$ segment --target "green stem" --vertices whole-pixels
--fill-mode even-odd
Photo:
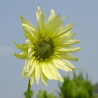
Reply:
[[[31,84],[30,86],[30,80],[29,78],[28,88],[27,89],[26,98],[29,98],[31,96],[29,95],[30,93]]]

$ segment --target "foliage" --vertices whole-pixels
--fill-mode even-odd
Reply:
[[[81,71],[79,75],[75,75],[77,74],[74,72],[73,73],[73,79],[70,79],[70,75],[66,77],[64,77],[64,83],[61,84],[63,85],[59,85],[60,91],[62,91],[58,94],[63,98],[91,98],[93,95],[93,87],[92,82],[88,79],[88,75],[85,76],[87,77],[83,77],[83,73]]]
[[[32,98],[33,94],[34,96],[34,91],[32,90],[31,89],[29,95],[31,96],[28,98]],[[26,93],[28,92],[24,92],[25,98],[26,98]]]
[[[37,98],[56,98],[54,94],[50,93],[46,92],[48,91],[43,90],[39,90],[39,95],[38,93]]]

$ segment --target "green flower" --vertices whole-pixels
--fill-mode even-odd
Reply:
[[[22,45],[18,44],[15,43],[16,47],[24,52],[18,54],[16,53],[13,54],[19,59],[26,59],[25,64],[23,70],[23,77],[26,78],[30,76],[30,84],[32,85],[34,81],[35,78],[38,85],[39,83],[40,76],[47,87],[47,81],[48,79],[52,80],[56,80],[63,81],[63,80],[58,70],[59,69],[66,71],[71,71],[77,69],[67,60],[77,61],[78,59],[78,58],[68,53],[73,53],[79,51],[80,49],[80,47],[72,47],[70,46],[80,42],[80,40],[76,40],[72,38],[77,34],[75,33],[71,33],[72,30],[74,26],[74,23],[69,24],[65,26],[63,26],[63,22],[65,18],[65,16],[62,21],[60,15],[55,16],[55,13],[53,9],[52,8],[51,13],[46,24],[45,19],[45,15],[40,8],[41,7],[37,7],[37,11],[36,14],[38,22],[37,28],[35,27],[27,20],[22,16],[21,15],[22,24],[24,31],[25,36],[26,38],[26,42],[23,44]]]

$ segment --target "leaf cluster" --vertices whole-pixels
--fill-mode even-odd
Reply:
[[[88,75],[85,76],[87,77],[83,77],[83,73],[81,72],[80,71],[79,75],[75,75],[77,74],[74,72],[73,73],[73,79],[70,79],[70,75],[66,77],[64,77],[64,83],[61,84],[63,85],[59,85],[60,91],[59,96],[60,94],[61,98],[91,98],[93,95],[93,87],[92,82],[88,79]]]
[[[48,91],[43,90],[39,90],[39,95],[38,93],[37,98],[56,98],[54,94],[50,93],[46,92]]]

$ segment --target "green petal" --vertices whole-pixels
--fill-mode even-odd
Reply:
[[[63,18],[59,23],[58,25],[55,33],[58,33],[59,28],[62,28],[63,27],[63,23],[65,19],[65,16],[63,16]]]
[[[61,28],[63,25],[64,19],[65,21],[65,15],[63,18],[59,23],[55,29],[51,32],[52,34],[51,33],[51,38],[55,38],[55,36],[57,36],[59,28]]]
[[[36,28],[26,19],[21,15],[20,17],[22,22],[22,25],[26,27],[30,28],[35,31],[36,31]]]
[[[76,44],[80,42],[80,40],[76,40],[72,39],[67,41],[66,40],[65,45],[71,45]]]
[[[69,24],[63,27],[60,31],[60,36],[70,31],[72,31],[73,27],[74,27],[74,23],[70,23],[72,24]]]
[[[23,70],[23,72],[28,72],[29,74],[30,68],[31,70],[32,60],[30,59],[26,59],[25,64]]]
[[[71,32],[74,26],[74,23],[72,23],[67,25],[63,27],[62,27],[59,29],[57,34],[59,35],[55,36],[56,37],[60,37],[65,35],[66,33]]]
[[[27,43],[23,44],[22,45],[18,44],[14,41],[15,44],[17,48],[23,51],[27,50],[28,48],[28,44]]]
[[[72,45],[76,44],[80,42],[80,40],[76,40],[72,39],[73,40],[67,40],[69,39],[73,36],[75,35],[71,35],[65,39],[63,38],[58,41],[56,39],[55,42],[57,44],[54,44],[58,46],[57,49],[63,48],[66,47],[70,47],[68,46]]]
[[[23,69],[23,75],[24,79],[30,76],[34,70],[35,68],[35,64],[34,66],[33,60],[29,59],[26,59],[24,68]]]
[[[45,24],[45,15],[43,11],[42,14],[41,12],[39,16],[38,27],[39,30],[42,34],[44,32]]]
[[[59,52],[62,53],[72,53],[77,52],[82,48],[78,47],[68,47],[60,49],[59,48]]]
[[[66,33],[65,35],[62,35],[64,36],[60,38],[60,36],[54,38],[53,40],[55,43],[55,45],[59,45],[58,49],[59,47],[60,49],[63,45],[64,44],[65,44],[67,40],[71,39],[78,33],[68,33],[70,32]],[[62,45],[61,46],[61,44],[62,44]]]
[[[25,37],[26,35],[26,38],[31,40],[32,41],[34,41],[34,37],[36,35],[37,29],[27,20],[21,15],[22,24],[21,25],[23,26]],[[32,40],[32,39],[33,39],[33,40]]]
[[[52,21],[54,19],[55,15],[55,12],[52,8],[51,13],[49,17],[47,22]]]
[[[69,61],[64,59],[64,61],[65,65],[73,70],[77,70],[76,69],[73,65],[73,64],[69,62]]]
[[[22,75],[24,79],[28,77],[28,72],[23,72]]]
[[[61,59],[62,58],[68,59],[73,61],[77,61],[80,60],[76,57],[70,54],[65,54],[61,53],[63,54],[59,54]]]
[[[36,61],[35,63],[33,59],[26,59],[24,68],[23,69],[23,77],[26,78],[31,75],[35,68],[36,64]]]
[[[19,59],[26,59],[27,55],[27,52],[17,53],[14,52],[14,55]]]
[[[32,58],[32,57],[34,53],[33,47],[29,47],[28,50],[28,56],[27,56],[29,59]]]
[[[36,66],[36,63],[33,59],[31,62],[31,67],[30,67],[28,75],[32,75],[31,74],[34,70]]]
[[[40,68],[38,63],[35,68],[35,78],[38,86],[39,83],[40,75]]]
[[[66,33],[62,38],[62,41],[63,39],[65,44],[66,40],[68,40],[74,37],[77,33]]]
[[[58,80],[63,82],[63,78],[61,76],[59,72],[54,64],[49,64],[47,65],[55,80]]]
[[[46,29],[47,27],[47,31],[53,31],[57,26],[60,22],[61,21],[61,17],[62,16],[59,15],[55,16],[55,18],[53,20],[48,22],[46,26],[47,26]]]
[[[35,76],[34,78],[35,75],[35,72],[34,70],[30,76],[30,85],[33,85],[34,81]]]
[[[26,38],[31,40],[32,43],[34,40],[34,32],[29,28],[23,26],[24,32],[24,34]]]
[[[64,61],[58,59],[56,60],[57,59],[53,60],[54,63],[57,68],[65,71],[69,71],[68,72],[73,70],[73,68],[71,68],[65,65]]]
[[[59,15],[57,15],[53,20],[48,22],[46,25],[45,31],[46,33],[47,31],[46,36],[51,37],[53,35],[51,34],[55,35],[53,34],[58,27],[58,25],[60,25],[61,20],[61,16]]]
[[[47,87],[48,85],[47,80],[48,80],[46,76],[44,75],[42,71],[41,72],[41,77],[43,82]]]
[[[40,7],[38,5],[36,15],[38,21],[39,21],[40,13],[41,15],[42,11]]]

